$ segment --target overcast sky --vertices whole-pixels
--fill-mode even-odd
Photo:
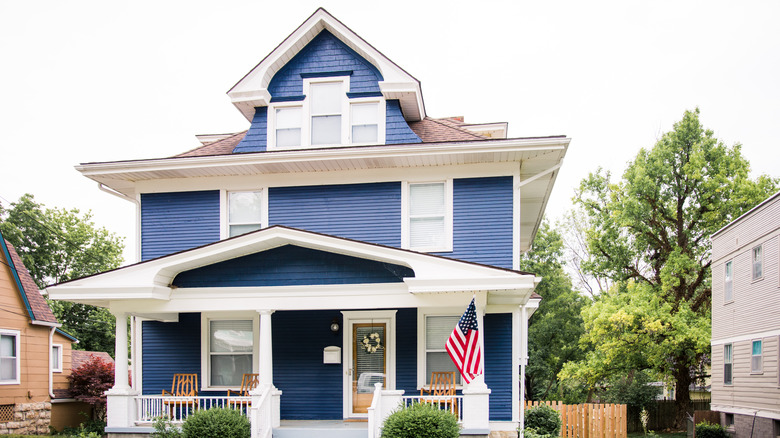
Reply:
[[[68,1],[0,0],[0,202],[6,205],[28,192],[47,206],[92,210],[97,224],[126,237],[127,255],[135,254],[133,205],[98,190],[97,185],[73,169],[78,163],[172,156],[198,146],[195,134],[237,132],[249,126],[224,93],[321,5],[421,82],[426,109],[431,117],[464,116],[469,123],[508,121],[510,137],[568,135],[572,140],[546,214],[553,220],[570,208],[573,191],[581,179],[601,166],[619,175],[641,147],[648,148],[688,110],[699,106],[703,123],[728,145],[740,142],[754,172],[780,176],[780,149],[777,139],[780,105],[780,1],[465,1],[191,1]]]

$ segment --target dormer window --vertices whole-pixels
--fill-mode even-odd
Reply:
[[[270,149],[279,149],[317,147],[332,147],[345,145],[382,144],[385,139],[385,102],[382,96],[371,96],[349,97],[350,76],[303,78],[303,95],[299,99],[272,103],[269,108],[268,129],[268,144]]]

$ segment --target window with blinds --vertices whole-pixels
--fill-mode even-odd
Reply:
[[[449,356],[445,349],[446,342],[459,320],[460,316],[426,316],[425,323],[425,349],[426,373],[425,380],[426,384],[430,384],[431,373],[435,371],[440,372],[455,371],[459,377],[460,375],[454,363]],[[460,380],[456,383],[460,384]]]
[[[210,386],[231,387],[239,387],[244,373],[252,373],[254,343],[252,320],[210,320],[209,325],[209,346],[208,344]]]
[[[232,237],[254,231],[262,228],[261,211],[261,191],[244,191],[240,192],[228,192],[228,221],[229,237]]]
[[[442,250],[448,246],[447,209],[446,183],[442,182],[431,183],[409,184],[409,204],[408,208],[409,214],[409,248],[423,251]]]

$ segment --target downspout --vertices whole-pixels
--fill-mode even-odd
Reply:
[[[61,327],[61,324],[57,323],[45,322],[41,321],[31,320],[31,324],[45,326],[50,327],[50,330],[48,346],[48,355],[49,359],[48,370],[49,368],[48,377],[48,392],[51,399],[53,399],[55,396],[53,392],[53,376],[52,361],[53,339],[53,334],[57,328]]]
[[[140,219],[140,202],[136,199],[128,196],[111,188],[107,187],[102,183],[98,183],[99,190],[117,197],[121,199],[129,201],[136,206],[135,236],[136,242],[136,248],[135,261],[140,260],[140,251],[141,246],[139,229]]]

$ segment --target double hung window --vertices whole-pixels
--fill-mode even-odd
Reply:
[[[12,330],[0,330],[0,384],[20,384],[20,332]]]
[[[427,315],[425,318],[425,383],[430,384],[431,373],[435,371],[455,371],[457,376],[461,376],[454,363],[449,356],[445,349],[445,345],[454,328],[460,320],[460,316],[435,316]]]
[[[253,372],[254,339],[253,320],[208,320],[208,354],[207,363],[209,371],[209,377],[208,386],[215,387],[240,387],[242,380],[243,374]]]
[[[262,214],[261,191],[228,192],[228,235],[231,237],[247,233],[262,228]]]
[[[732,385],[733,360],[732,349],[732,344],[724,344],[724,384],[728,385]]]
[[[303,100],[272,103],[269,109],[268,130],[268,144],[270,149],[278,148],[329,147],[350,144],[375,144],[384,142],[385,116],[385,104],[382,96],[349,98],[350,76],[303,78]]]
[[[729,302],[733,301],[733,266],[732,261],[725,262],[724,283],[724,302],[728,303]]]
[[[406,216],[404,220],[404,246],[409,249],[421,251],[452,251],[452,241],[451,182],[409,183],[407,187]]]
[[[752,342],[751,367],[751,373],[762,373],[762,340],[757,340]]]
[[[763,275],[762,268],[762,246],[758,246],[753,248],[752,253],[752,279],[755,280],[761,279]]]

